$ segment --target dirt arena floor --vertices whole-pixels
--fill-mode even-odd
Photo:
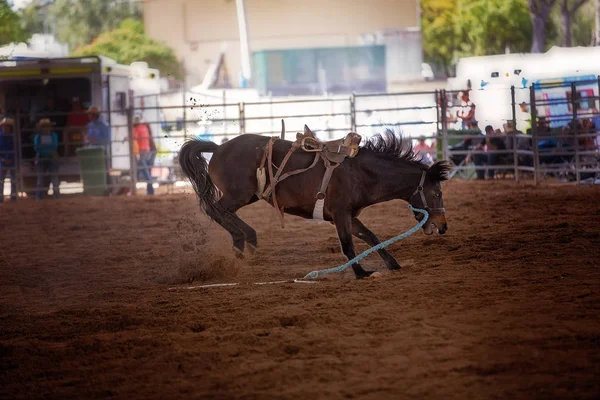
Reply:
[[[193,195],[122,198],[68,198],[37,203],[27,201],[0,206],[0,399],[80,399],[103,398],[138,399],[279,399],[356,398],[364,399],[439,398],[597,399],[600,395],[600,187],[551,186],[534,187],[507,182],[452,182],[444,184],[449,230],[446,236],[417,234],[390,247],[404,269],[388,274],[377,255],[370,255],[364,265],[385,272],[382,278],[357,282],[349,270],[312,284],[251,285],[172,291],[168,288],[219,282],[252,282],[298,278],[313,270],[335,266],[344,262],[333,227],[286,216],[286,229],[279,228],[275,212],[264,203],[245,208],[239,214],[259,232],[260,250],[240,261],[233,256],[229,236],[200,213]],[[385,240],[415,224],[404,203],[393,202],[366,209],[361,220]]]

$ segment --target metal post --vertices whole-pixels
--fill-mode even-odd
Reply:
[[[571,93],[572,113],[573,117],[572,120],[572,126],[573,132],[575,139],[574,143],[575,149],[575,159],[576,179],[578,186],[580,183],[580,167],[579,146],[578,129],[577,124],[578,112],[577,108],[579,103],[577,91],[576,84],[575,82],[571,82]]]
[[[355,106],[356,101],[356,97],[354,93],[350,96],[350,111],[351,127],[351,131],[356,132],[357,128],[356,121],[356,104]]]
[[[17,201],[18,199],[18,194],[23,191],[23,181],[21,165],[22,161],[22,137],[20,131],[20,119],[17,112],[17,117],[15,123],[13,135],[13,144],[14,152],[13,154],[15,162],[14,166],[15,170],[15,174],[17,193]],[[0,182],[0,184],[4,185],[4,182]],[[11,186],[12,184],[12,178],[11,180]]]
[[[21,123],[20,111],[21,110],[17,109],[15,125],[16,125],[16,129],[18,140],[19,145],[18,146],[19,152],[17,164],[18,164],[18,178],[17,176],[18,184],[18,191],[27,191],[24,184],[24,180],[22,166],[22,158],[23,142],[22,138],[23,136],[21,130],[21,126],[20,121]]]
[[[530,87],[530,108],[532,125],[531,129],[532,135],[532,144],[534,156],[533,165],[534,163],[534,184],[538,186],[539,180],[539,156],[537,138],[537,115],[535,93],[535,86],[532,84]]]
[[[597,110],[600,110],[600,75],[597,76],[598,95],[598,106]],[[596,128],[599,129],[600,129],[600,127]]]
[[[512,118],[513,130],[516,130],[516,99],[515,88],[513,84],[510,89],[511,91],[511,100],[512,114]]]
[[[446,90],[441,90],[440,94],[441,108],[441,114],[442,136],[442,156],[444,160],[449,160],[448,147],[448,142],[447,119],[447,99]]]
[[[137,194],[137,186],[136,188],[137,180],[137,161],[133,149],[133,140],[135,140],[133,133],[133,108],[130,106],[127,111],[128,137],[129,149],[131,185],[130,189],[132,194],[135,195]]]
[[[441,98],[440,91],[436,88],[435,92],[436,114],[436,138],[439,134],[441,120],[440,115]]]
[[[517,149],[517,145],[516,114],[516,96],[515,89],[514,85],[511,85],[511,96],[512,118],[512,138],[513,156],[513,160],[515,180],[518,182],[520,177],[519,178],[518,159]]]
[[[238,102],[239,114],[239,120],[240,130],[240,134],[244,134],[245,132],[245,111],[244,104],[245,103],[241,102],[239,104]]]
[[[225,138],[227,135],[227,121],[226,102],[226,90],[223,90],[222,93],[222,99],[223,105],[222,109],[223,119],[223,131]]]
[[[275,124],[273,110],[273,100],[272,91],[269,90],[268,92],[269,102],[269,111],[271,124],[270,131],[273,132],[275,131]]]
[[[250,45],[246,12],[245,1],[243,0],[236,0],[236,7],[240,41],[241,61],[242,73],[245,83],[244,87],[248,87],[252,79],[252,75]]]
[[[183,107],[183,119],[182,124],[184,139],[184,141],[187,141],[187,86],[186,82],[187,80],[186,75],[186,71],[184,66],[184,62],[182,59],[182,67],[184,75],[182,84],[183,88],[182,87]]]

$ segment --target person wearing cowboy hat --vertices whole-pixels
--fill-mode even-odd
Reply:
[[[87,126],[86,143],[89,144],[105,147],[104,148],[108,157],[111,141],[111,134],[109,125],[101,119],[101,110],[96,106],[91,106],[88,110],[90,121]]]
[[[36,133],[34,137],[34,149],[36,153],[37,188],[36,195],[36,200],[41,200],[48,189],[45,177],[50,174],[53,187],[54,197],[59,197],[58,152],[58,147],[59,143],[57,134],[52,131],[53,123],[47,118],[41,118],[36,126]]]
[[[7,175],[9,176],[11,183],[11,194],[10,192],[11,201],[15,201],[17,197],[16,180],[16,173],[14,138],[14,119],[4,117],[0,122],[0,204],[4,202],[4,181]]]

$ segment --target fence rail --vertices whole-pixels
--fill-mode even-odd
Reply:
[[[491,93],[506,99],[504,110],[498,110],[506,124],[502,135],[482,135],[479,130],[452,129],[461,121],[456,119],[456,110],[464,106],[455,97],[456,91],[439,90],[427,92],[361,94],[311,99],[293,99],[246,102],[233,102],[222,96],[222,101],[203,104],[195,98],[184,94],[185,104],[161,104],[159,97],[146,95],[135,99],[123,115],[105,112],[103,119],[109,122],[112,138],[106,145],[104,169],[101,160],[96,168],[81,170],[82,157],[76,150],[91,143],[86,126],[55,126],[51,129],[60,137],[53,166],[41,168],[32,137],[40,131],[34,124],[40,118],[67,119],[82,112],[54,112],[34,115],[15,112],[13,130],[3,134],[12,138],[13,146],[0,148],[0,158],[15,160],[0,166],[0,177],[16,181],[16,190],[21,194],[47,193],[50,179],[56,181],[57,168],[61,187],[79,183],[91,174],[104,175],[107,179],[99,184],[85,184],[86,189],[105,189],[106,194],[127,191],[135,194],[140,183],[150,191],[158,184],[171,184],[182,177],[177,164],[178,150],[186,139],[196,137],[220,143],[238,135],[251,133],[280,136],[280,119],[285,119],[288,131],[301,131],[306,123],[325,141],[351,131],[357,131],[366,138],[387,128],[402,128],[403,134],[435,143],[431,148],[420,148],[427,160],[444,159],[454,164],[451,176],[487,178],[509,173],[516,181],[529,177],[537,183],[548,176],[570,179],[579,183],[588,178],[600,178],[600,134],[600,105],[600,78],[594,81],[570,82],[558,85],[533,84],[528,90],[529,101],[518,103],[517,98],[524,99],[523,89],[512,88]],[[152,136],[154,161],[144,159],[140,154],[134,155],[134,141],[138,140],[134,120],[139,115]],[[530,127],[525,133],[515,128],[525,117],[523,113],[517,114],[518,107],[527,107]]]

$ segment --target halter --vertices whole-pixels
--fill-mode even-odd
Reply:
[[[431,213],[445,213],[445,208],[429,208],[424,193],[424,184],[426,177],[426,173],[428,173],[424,170],[423,169],[421,179],[419,185],[415,191],[410,198],[409,201],[418,193],[419,193],[422,201],[423,207],[426,210]]]

